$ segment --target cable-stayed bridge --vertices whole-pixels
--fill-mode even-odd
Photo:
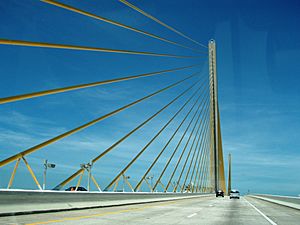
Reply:
[[[199,42],[134,5],[124,0],[119,1],[124,6],[142,15],[147,19],[180,37],[185,41],[176,41],[122,22],[97,15],[68,4],[50,0],[41,0],[45,7],[89,19],[94,23],[105,23],[163,43],[189,53],[157,51],[137,50],[129,48],[110,48],[88,44],[78,45],[68,43],[36,41],[19,37],[6,39],[1,37],[0,44],[7,51],[13,51],[17,48],[36,49],[45,49],[56,52],[63,61],[64,51],[68,50],[70,54],[90,53],[97,54],[111,54],[131,56],[140,56],[139,60],[147,61],[151,58],[183,60],[187,64],[182,66],[171,66],[158,70],[143,68],[143,72],[106,79],[41,90],[37,89],[31,92],[1,97],[0,103],[3,107],[23,102],[28,108],[32,102],[51,96],[59,96],[93,88],[112,90],[118,85],[139,81],[144,82],[142,88],[147,92],[140,97],[135,89],[130,90],[133,94],[137,93],[135,98],[103,114],[99,114],[92,119],[79,121],[71,128],[11,154],[7,152],[5,156],[0,158],[1,185],[5,182],[6,186],[2,193],[5,209],[1,216],[60,211],[78,209],[92,209],[107,206],[139,204],[152,202],[171,201],[167,203],[156,203],[147,207],[154,207],[154,211],[163,206],[169,207],[177,214],[179,208],[188,208],[191,203],[203,208],[223,203],[229,207],[248,207],[254,210],[251,215],[256,216],[256,207],[248,201],[256,201],[262,204],[259,199],[244,200],[232,206],[232,202],[215,200],[213,194],[220,189],[226,193],[220,114],[218,99],[216,44],[214,40],[208,40],[207,44]],[[110,143],[106,148],[93,151],[92,157],[84,157],[79,165],[71,165],[76,168],[52,187],[47,184],[46,179],[47,171],[56,166],[45,161],[43,173],[36,165],[32,167],[31,158],[43,150],[47,156],[50,147],[74,135],[100,125],[106,130],[105,121],[113,119],[122,113],[128,115],[128,123],[132,122],[135,126],[131,127],[116,140]],[[38,218],[40,222],[28,219],[27,224],[59,223],[63,224],[85,218],[92,219],[113,214],[120,214],[137,211],[124,205],[125,209],[97,214],[78,216],[70,215],[69,219]],[[108,163],[106,157],[118,155],[122,144],[129,141],[135,135],[144,142],[142,146],[128,152],[129,156],[123,159],[116,168],[113,160]],[[18,181],[18,189],[22,188],[22,179],[17,180],[17,175],[22,165],[27,171],[36,187],[36,191],[15,190]],[[134,116],[130,116],[131,110],[142,105],[146,110],[139,109],[138,114],[144,114],[142,121],[136,122]],[[158,82],[161,78],[164,84],[153,90],[151,84]],[[136,173],[128,172],[136,165],[141,165]],[[153,106],[152,99],[158,101],[159,107],[149,110]],[[70,158],[69,155],[61,155],[57,149],[57,158]],[[201,213],[197,212],[188,214],[186,218],[192,218]],[[100,171],[96,165],[104,164],[109,165]],[[259,216],[262,224],[271,222]],[[37,173],[43,174],[43,179],[38,179]],[[88,192],[80,192],[83,185]],[[163,223],[171,224],[171,217]],[[167,101],[162,95],[170,95]],[[155,153],[145,158],[150,151]],[[54,168],[50,175],[56,174]],[[110,176],[104,175],[111,170]],[[69,192],[63,191],[69,187]],[[151,91],[147,91],[148,84]],[[131,146],[135,145],[134,140]]]

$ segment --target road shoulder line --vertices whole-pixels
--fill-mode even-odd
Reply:
[[[275,204],[286,207],[298,210],[300,210],[300,205],[298,204],[287,202],[286,202],[279,200],[272,199],[264,197],[252,195],[249,195],[249,197],[250,197],[258,199],[269,202]]]
[[[256,207],[254,205],[244,198],[242,199],[246,202],[253,208],[261,215],[271,224],[274,225],[278,225],[268,217]]]

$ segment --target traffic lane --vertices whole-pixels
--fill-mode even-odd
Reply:
[[[32,223],[43,222],[43,224],[49,224],[55,222],[51,220],[59,221],[57,220],[62,220],[61,222],[66,219],[65,223],[66,222],[71,220],[75,221],[84,219],[80,217],[88,218],[99,217],[104,218],[109,217],[113,215],[119,215],[124,216],[124,214],[132,214],[136,211],[139,211],[149,209],[153,207],[163,207],[164,211],[168,211],[168,208],[163,206],[173,204],[177,204],[187,200],[181,200],[175,201],[169,201],[157,203],[140,204],[124,206],[110,207],[90,209],[83,210],[67,211],[49,213],[25,215],[13,216],[4,217],[0,217],[0,224],[28,224]],[[212,197],[198,197],[199,201],[205,200],[208,198],[214,198]],[[84,222],[85,221],[79,221]]]
[[[287,225],[285,224],[292,225],[299,225],[300,223],[300,210],[295,209],[280,205],[269,202],[255,198],[250,197],[246,197],[246,199],[256,207],[268,217],[277,224],[280,225]]]
[[[83,210],[63,212],[43,214],[28,215],[0,218],[0,224],[29,224],[33,225],[46,224],[65,224],[65,225],[77,223],[84,225],[108,224],[111,225],[116,224],[121,225],[141,224],[145,225],[150,224],[189,224],[193,225],[206,224],[204,225],[216,224],[235,225],[246,224],[269,225],[270,223],[255,210],[245,201],[242,199],[235,199],[208,197],[203,198],[197,198],[158,203],[106,208],[87,210]]]

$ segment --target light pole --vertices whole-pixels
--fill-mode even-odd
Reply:
[[[82,169],[84,169],[88,171],[88,177],[87,188],[89,192],[90,190],[90,186],[91,174],[92,162],[86,164],[82,164],[80,165]]]
[[[125,181],[131,178],[129,177],[131,176],[125,176],[123,173],[123,192],[125,192]]]
[[[150,184],[152,192],[154,191],[153,188],[153,184],[152,186],[153,181],[152,183],[154,176],[152,175],[145,178],[149,180],[150,180]]]
[[[46,188],[46,179],[47,169],[50,168],[55,168],[56,165],[52,163],[48,163],[48,160],[44,160],[44,177],[43,186],[43,190],[47,189]]]

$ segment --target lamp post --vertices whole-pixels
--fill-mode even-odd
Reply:
[[[87,188],[89,192],[90,190],[90,186],[91,174],[92,162],[86,164],[82,164],[80,165],[82,169],[84,169],[88,171],[88,177]]]
[[[52,163],[48,163],[48,160],[44,160],[44,177],[43,186],[43,190],[47,189],[46,188],[46,179],[47,169],[50,168],[55,168],[56,165]]]
[[[150,184],[152,192],[154,191],[153,188],[152,181],[154,176],[152,175],[145,178],[149,180],[150,180]]]
[[[131,176],[125,176],[125,174],[123,174],[123,192],[125,192],[125,181],[131,178],[129,177]]]

